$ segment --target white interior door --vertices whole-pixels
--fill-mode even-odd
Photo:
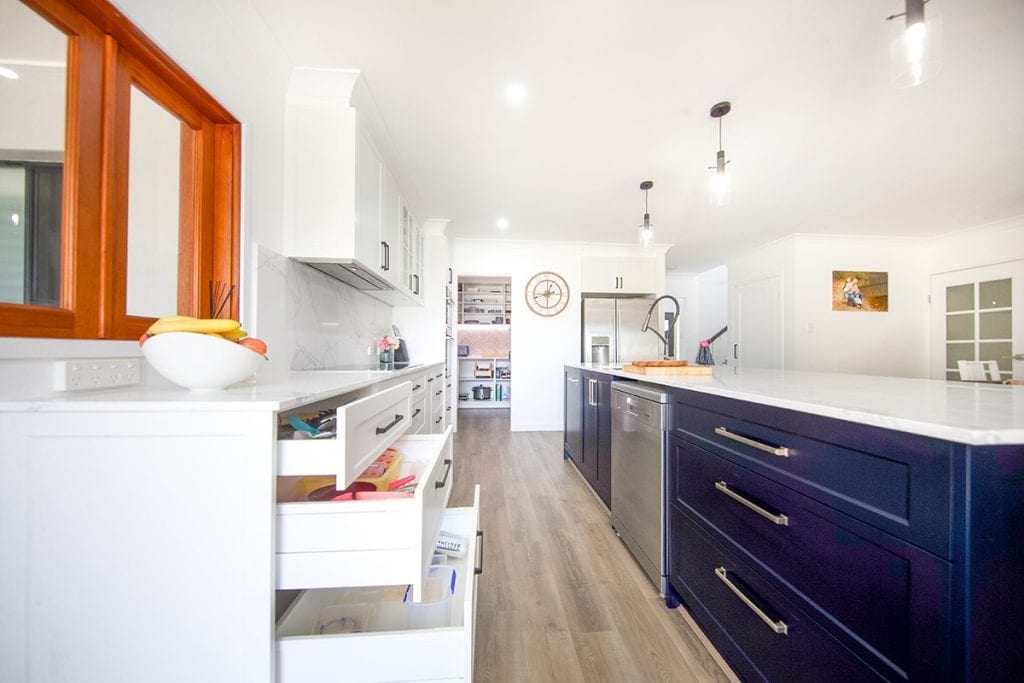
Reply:
[[[931,279],[931,373],[933,378],[959,380],[958,361],[997,361],[1001,379],[1024,379],[1024,259],[1011,262],[933,275]],[[1014,360],[1014,356],[1021,356],[1021,360]]]
[[[782,281],[781,274],[738,285],[732,289],[735,315],[735,332],[733,352],[734,361],[740,368],[765,368],[782,369]]]

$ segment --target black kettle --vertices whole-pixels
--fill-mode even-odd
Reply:
[[[394,364],[396,367],[403,366],[407,366],[409,362],[409,355],[406,341],[402,339],[397,326],[392,325],[394,336],[399,341],[399,346],[394,352]]]

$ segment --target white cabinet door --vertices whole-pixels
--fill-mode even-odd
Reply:
[[[586,293],[644,294],[654,294],[657,290],[656,259],[649,257],[588,257],[583,258],[582,269],[582,291]]]
[[[356,139],[355,172],[355,259],[382,275],[383,251],[381,244],[381,201],[383,165],[373,145],[364,132],[357,131]]]
[[[631,294],[652,294],[656,292],[656,259],[648,257],[619,257],[618,262],[617,273],[619,280],[619,292]]]
[[[385,165],[383,172],[380,240],[383,251],[383,271],[382,275],[387,281],[400,288],[404,288],[402,272],[401,233],[401,216],[402,200],[399,187],[390,170]]]

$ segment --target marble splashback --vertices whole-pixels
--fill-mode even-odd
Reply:
[[[508,357],[510,353],[510,328],[506,326],[497,326],[493,327],[480,325],[476,326],[460,325],[457,332],[457,345],[469,345],[469,356],[473,357],[498,358]]]
[[[336,280],[308,266],[293,261],[259,244],[257,248],[257,322],[260,336],[269,342],[271,359],[281,363],[288,358],[288,369],[307,370],[342,365],[362,364],[376,359],[376,342],[384,334],[390,332],[392,323],[392,306]]]

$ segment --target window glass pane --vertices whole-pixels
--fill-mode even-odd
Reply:
[[[181,125],[180,121],[136,87],[131,87],[131,115],[129,141],[127,311],[129,315],[160,317],[177,313],[177,304]]]
[[[946,371],[946,379],[953,381],[960,381],[960,375],[958,371]]]
[[[975,337],[975,317],[974,313],[967,313],[965,314],[951,314],[946,316],[946,340],[973,340]]]
[[[974,284],[966,284],[946,288],[946,312],[959,311],[969,311],[975,309],[974,296]]]
[[[1012,354],[1012,344],[1009,342],[989,342],[979,344],[979,360],[985,361],[990,360],[997,361],[1001,372],[1012,372],[1012,360],[1010,357]]]
[[[975,349],[973,343],[950,343],[946,345],[946,369],[955,369],[959,360],[975,360]]]
[[[24,303],[25,247],[25,236],[23,223],[25,219],[25,169],[19,166],[0,166],[0,302],[9,303]]]
[[[4,177],[0,181],[0,302],[58,306],[60,302],[61,263],[62,175],[65,141],[65,112],[67,36],[20,2],[13,0],[0,0],[0,173]]]
[[[1012,306],[1012,278],[979,283],[979,308],[983,309],[994,308],[1008,308]]]
[[[980,329],[980,339],[1012,339],[1012,311],[1006,311],[1000,311],[980,313],[979,327]]]

